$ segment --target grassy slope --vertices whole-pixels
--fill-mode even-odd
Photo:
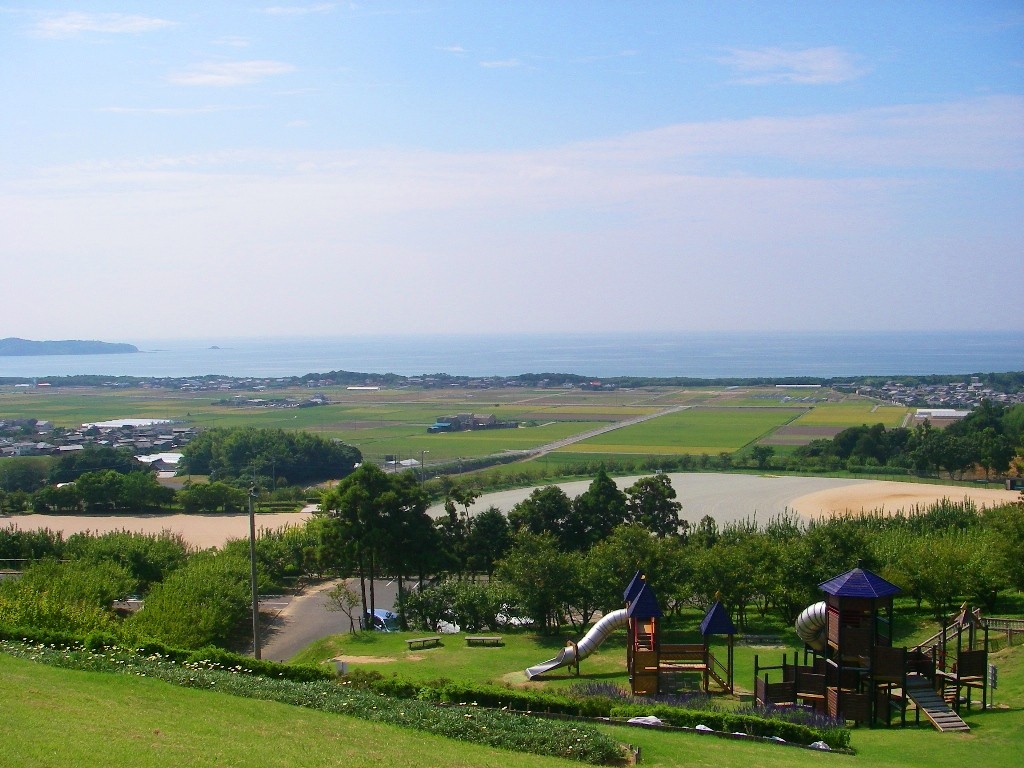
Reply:
[[[569,766],[569,762],[463,744],[406,730],[280,704],[237,698],[221,693],[182,689],[157,681],[117,675],[61,670],[0,655],[0,765],[22,768],[73,766],[77,768],[180,768],[184,766],[222,766],[262,768],[315,765],[321,767],[367,764],[383,768],[450,766]]]
[[[0,766],[130,766],[134,768],[225,765],[266,768],[276,766],[373,764],[379,766],[484,766],[569,765],[560,761],[487,749],[351,719],[272,703],[238,699],[221,693],[180,689],[154,680],[61,670],[0,656]],[[1000,666],[1000,685],[995,701],[1011,708],[967,715],[972,732],[966,735],[940,734],[927,726],[903,729],[856,729],[853,741],[857,756],[837,756],[768,744],[728,741],[708,736],[608,727],[614,738],[641,746],[645,766],[736,766],[905,766],[927,768],[938,765],[966,763],[996,766],[1015,764],[1024,736],[1024,647],[1001,651],[992,658]]]

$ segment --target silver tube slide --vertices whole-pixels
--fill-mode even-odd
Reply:
[[[627,621],[627,611],[623,608],[604,615],[584,636],[575,646],[570,644],[563,648],[555,658],[531,667],[525,670],[526,676],[530,680],[539,675],[557,668],[574,664],[579,659],[585,658],[593,653],[614,630],[626,625]]]
[[[827,611],[825,602],[821,601],[811,605],[802,611],[795,621],[795,629],[798,636],[806,645],[816,651],[825,651],[828,643],[827,636]]]

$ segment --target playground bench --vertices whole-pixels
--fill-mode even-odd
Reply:
[[[426,648],[432,646],[436,646],[440,645],[441,638],[438,636],[434,636],[430,637],[416,638],[406,640],[409,650],[411,650],[415,647]]]
[[[467,636],[466,641],[468,646],[480,645],[485,646],[499,646],[503,645],[502,636]]]

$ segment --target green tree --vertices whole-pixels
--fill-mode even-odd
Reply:
[[[507,517],[494,505],[471,518],[469,522],[469,532],[467,540],[468,560],[470,568],[484,573],[489,577],[493,575],[496,565],[507,553],[513,544],[511,530]]]
[[[546,632],[557,630],[561,623],[560,608],[567,602],[576,574],[573,567],[575,561],[569,554],[561,551],[554,536],[549,533],[537,534],[524,531],[516,535],[512,549],[498,567],[496,575],[499,580],[506,584],[518,605]]]
[[[627,499],[627,507],[629,522],[642,526],[658,537],[673,536],[679,534],[682,527],[684,531],[688,524],[680,518],[681,504],[676,499],[676,493],[667,474],[659,474],[639,479],[625,491]]]
[[[551,485],[533,490],[528,498],[514,505],[508,516],[511,528],[515,531],[527,531],[537,535],[547,533],[557,536],[562,535],[572,511],[572,502],[562,489],[557,486]]]
[[[608,537],[615,528],[627,522],[627,502],[626,495],[616,484],[602,465],[587,490],[573,501],[571,513],[566,523],[561,541],[564,548],[585,551],[598,542]]]
[[[775,453],[774,447],[767,445],[755,445],[751,450],[751,456],[759,469],[766,469],[769,465]]]

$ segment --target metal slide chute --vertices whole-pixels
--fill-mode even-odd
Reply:
[[[568,645],[561,650],[557,656],[545,662],[532,666],[525,671],[528,679],[532,679],[537,676],[557,668],[571,665],[592,654],[613,631],[627,625],[627,610],[623,608],[604,615],[584,636],[578,643]]]
[[[827,609],[826,602],[820,601],[804,609],[797,618],[795,622],[795,629],[798,636],[806,645],[816,651],[825,651],[828,645],[827,630]]]

